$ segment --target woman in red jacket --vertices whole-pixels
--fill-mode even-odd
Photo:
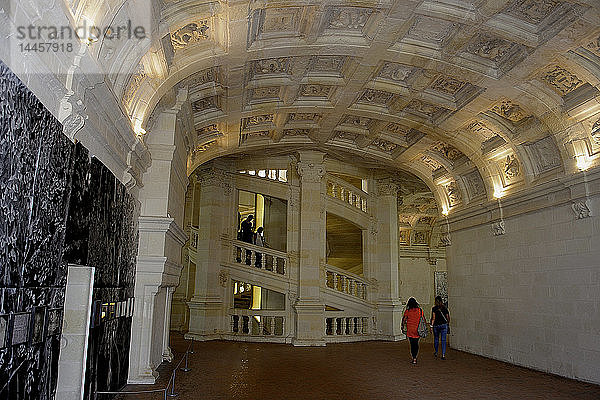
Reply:
[[[407,308],[404,313],[402,321],[402,326],[409,340],[412,358],[412,364],[416,364],[419,347],[419,337],[418,328],[420,319],[423,315],[423,312],[416,300],[414,298],[410,298],[407,304]]]

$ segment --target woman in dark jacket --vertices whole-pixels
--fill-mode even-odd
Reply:
[[[441,359],[445,361],[446,342],[450,317],[448,309],[444,305],[441,296],[437,296],[435,299],[435,305],[432,309],[432,312],[430,324],[432,325],[434,336],[434,348],[435,352],[433,356],[437,357],[438,353],[438,348],[440,336],[441,336],[441,346],[442,354]]]

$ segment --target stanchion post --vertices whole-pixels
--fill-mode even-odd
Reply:
[[[180,369],[184,372],[188,372],[192,370],[189,368],[188,367],[188,352],[186,352],[185,355],[185,366],[181,368]]]
[[[191,347],[189,352],[190,354],[194,354],[194,339],[192,336],[191,341],[192,341],[191,343]]]
[[[180,394],[176,392],[175,391],[175,384],[176,374],[176,370],[177,369],[173,370],[172,379],[171,393],[168,394],[169,397],[176,397]]]

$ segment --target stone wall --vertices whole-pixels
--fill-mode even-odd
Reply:
[[[505,219],[505,235],[494,236],[489,224],[452,232],[452,245],[447,248],[449,295],[450,312],[452,317],[452,347],[539,370],[600,384],[600,221],[598,214],[585,218],[577,219],[569,203]],[[591,210],[600,210],[600,197],[588,199]]]

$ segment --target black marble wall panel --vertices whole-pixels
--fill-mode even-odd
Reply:
[[[68,203],[70,193],[74,146],[62,133],[61,125],[25,86],[4,64],[0,62],[0,399],[53,400],[57,377],[57,367],[60,339],[60,328],[66,278],[66,268],[62,258]]]
[[[133,297],[137,239],[134,223],[135,201],[125,188],[99,160],[91,157],[81,144],[73,145],[62,133],[61,125],[5,65],[0,62],[0,399],[53,400],[57,379],[57,368],[67,262],[96,267],[93,300],[101,304],[122,304]],[[100,319],[90,330],[86,383],[86,398],[96,398],[95,391],[115,390],[126,384],[131,326],[131,316],[110,312]],[[20,334],[26,330],[26,339],[21,343]]]
[[[69,262],[74,262],[95,267],[93,302],[100,306],[99,312],[106,312],[90,330],[85,391],[86,398],[94,398],[95,391],[114,391],[126,384],[127,379],[131,324],[131,317],[113,315],[112,304],[122,303],[133,297],[137,238],[134,225],[134,199],[127,193],[125,188],[101,162],[94,158],[90,161],[82,155],[75,157],[75,169],[71,199],[71,206],[67,223],[67,235],[65,257]]]

